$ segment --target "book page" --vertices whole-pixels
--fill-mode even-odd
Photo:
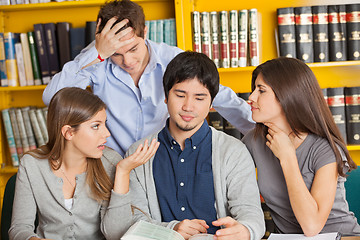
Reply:
[[[340,237],[337,232],[333,232],[335,233],[327,233],[319,234],[315,236],[311,237],[307,237],[303,234],[277,234],[271,233],[269,238],[267,239],[270,240],[333,240],[340,239]]]
[[[132,226],[129,229],[121,239],[122,240],[184,240],[184,239],[180,234],[173,230],[165,227],[147,222],[140,220],[140,221],[136,223]]]

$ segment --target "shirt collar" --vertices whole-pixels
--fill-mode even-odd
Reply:
[[[210,128],[206,120],[205,119],[202,125],[199,130],[194,133],[190,138],[187,139],[185,139],[190,141],[192,149],[196,149],[198,145],[200,145],[203,140],[208,134],[210,132]],[[164,135],[164,139],[170,144],[170,147],[175,147],[173,146],[179,145],[176,141],[171,135],[169,131],[169,119],[167,119],[166,125],[163,130]]]

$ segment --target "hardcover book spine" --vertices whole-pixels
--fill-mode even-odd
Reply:
[[[30,150],[29,145],[28,139],[26,133],[24,121],[22,114],[22,113],[21,109],[17,108],[18,109],[15,109],[16,118],[18,125],[20,136],[21,141],[24,153]]]
[[[8,85],[7,73],[6,66],[5,48],[4,43],[4,34],[0,32],[0,86],[5,87],[9,86]]]
[[[171,23],[170,19],[164,19],[164,43],[168,44],[169,45],[173,44],[171,42],[171,33],[172,35]]]
[[[346,16],[347,36],[348,59],[349,60],[360,60],[360,4],[349,4],[347,5],[346,6]]]
[[[44,118],[43,113],[41,109],[36,109],[35,111],[37,120],[38,120],[39,125],[45,144],[48,142],[48,134],[46,124],[46,122]]]
[[[228,121],[224,118],[223,119],[223,124],[224,132],[229,135],[234,137],[240,140],[242,137],[242,135],[239,130],[238,130]]]
[[[6,60],[5,59],[6,65],[8,83],[8,86],[19,86],[18,79],[18,73],[16,59],[15,54],[15,37],[14,33],[10,32],[5,32],[4,35],[5,56]]]
[[[35,42],[37,49],[38,56],[41,73],[41,76],[43,84],[48,84],[50,81],[50,73],[49,62],[46,45],[45,44],[45,36],[44,31],[43,24],[34,24],[34,32]]]
[[[239,67],[245,67],[247,66],[248,38],[248,12],[245,8],[245,10],[240,10],[239,13],[239,39]]]
[[[346,41],[343,23],[341,23],[345,20],[341,20],[341,15],[342,9],[341,5],[329,5],[328,7],[329,21],[329,49],[330,61],[346,61]]]
[[[36,149],[36,142],[35,138],[31,125],[29,114],[30,107],[25,107],[21,109],[24,122],[25,129],[26,131],[26,135],[28,139],[29,147],[30,150]]]
[[[10,108],[9,111],[10,119],[13,132],[16,146],[16,150],[19,158],[21,158],[23,154],[23,147],[21,141],[20,134],[16,117],[15,110],[14,108]]]
[[[294,7],[295,19],[296,40],[297,58],[306,63],[311,63],[314,61],[313,48],[313,39],[312,20],[312,16],[311,7]]]
[[[27,86],[26,76],[25,73],[25,69],[23,53],[22,47],[21,43],[15,43],[16,61],[18,70],[19,84],[21,86]]]
[[[202,53],[206,54],[211,60],[212,57],[210,39],[210,17],[208,12],[202,12],[200,13],[201,17],[200,22],[201,28],[200,32],[201,40],[201,45]]]
[[[176,34],[177,36],[176,29],[176,22],[175,18],[170,18],[172,19],[168,19],[170,20],[171,38],[171,44],[169,45],[173,46],[177,46],[177,38]]]
[[[155,20],[157,21],[156,26],[156,42],[160,43],[164,42],[164,22],[161,18],[160,20]]]
[[[360,87],[353,87],[349,88],[345,88],[345,94],[346,114],[346,118],[347,138],[347,143],[350,144],[360,144]]]
[[[18,157],[16,148],[15,139],[13,133],[10,117],[9,113],[9,109],[6,109],[2,110],[2,116],[4,124],[6,137],[8,142],[9,148],[10,153],[13,166],[15,166],[15,167],[19,165],[19,157]]]
[[[149,36],[150,40],[155,41],[153,42],[157,42],[157,38],[156,40],[157,34],[156,35],[157,27],[157,21],[155,20],[151,20],[150,23],[150,27],[149,32],[150,30]]]
[[[24,62],[25,71],[26,81],[28,86],[30,86],[34,85],[34,79],[32,67],[30,51],[29,47],[28,38],[26,33],[20,33],[20,41],[22,46]]]
[[[228,68],[230,67],[230,63],[229,54],[230,56],[229,49],[229,38],[228,19],[228,12],[226,11],[222,11],[219,13],[220,25],[220,42],[221,62],[221,66],[224,68]]]
[[[277,9],[278,27],[279,42],[280,56],[283,57],[296,58],[296,44],[295,21],[295,17],[294,10],[291,6],[286,8],[281,8]]]
[[[96,21],[86,21],[85,28],[85,46],[86,46],[95,40],[96,30]],[[149,34],[149,31],[148,32]]]
[[[81,27],[79,28],[71,28],[70,31],[70,41],[71,55],[71,59],[74,59],[81,51],[85,46],[85,28]]]
[[[328,15],[327,8],[326,4],[321,6],[312,6],[313,20],[314,52],[314,62],[328,62],[329,60],[329,46],[328,23]]]
[[[38,148],[39,147],[45,144],[39,124],[38,119],[37,120],[35,109],[31,109],[28,111],[31,123],[34,133],[36,140]]]
[[[71,60],[70,45],[70,30],[71,26],[69,22],[58,22],[56,27],[57,29],[57,39],[59,50],[59,64],[60,64],[59,68],[62,69],[64,64]]]
[[[219,42],[219,32],[218,15],[216,11],[212,11],[211,13],[210,11],[210,29],[211,43],[212,55],[212,59],[218,69],[220,66],[220,61]]]
[[[40,68],[37,53],[36,47],[35,45],[34,34],[33,32],[29,32],[27,33],[28,39],[29,47],[31,59],[33,73],[34,79],[34,85],[40,85],[42,84],[40,72]]]
[[[327,91],[327,100],[329,108],[333,116],[335,122],[340,131],[345,142],[347,138],[346,135],[345,105],[344,88],[342,87],[338,87],[340,88],[328,88]]]
[[[231,10],[229,13],[229,20],[230,24],[229,31],[229,36],[230,40],[229,41],[230,61],[230,65],[233,69],[234,68],[238,67],[239,56],[238,43],[239,45],[238,34],[238,11],[236,10]]]
[[[223,118],[215,109],[211,108],[208,115],[209,119],[209,125],[213,127],[217,130],[220,131],[224,131]]]
[[[259,65],[259,46],[258,27],[259,29],[258,22],[258,14],[257,9],[250,9],[249,12],[249,50],[250,64],[251,66],[255,66]]]
[[[202,53],[201,45],[200,26],[200,14],[198,11],[194,11],[192,14],[192,18],[193,34],[193,51]]]
[[[54,23],[46,23],[44,24],[43,24],[45,36],[45,42],[46,44],[47,54],[49,62],[49,66],[50,76],[52,76],[59,72],[59,56],[58,52],[57,45],[55,30],[56,28]],[[84,42],[85,34],[84,30],[83,29],[82,36],[78,36],[79,38],[80,39]],[[84,47],[85,43],[82,47],[80,50]]]

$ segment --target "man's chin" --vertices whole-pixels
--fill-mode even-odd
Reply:
[[[176,123],[177,128],[181,130],[186,132],[191,131],[197,126],[188,126],[190,125],[181,126],[180,124]]]

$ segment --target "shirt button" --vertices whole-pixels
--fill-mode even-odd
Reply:
[[[77,197],[77,195],[74,195],[73,198],[76,199]]]
[[[184,185],[183,181],[182,183],[181,181],[180,186],[183,187]]]
[[[72,214],[73,213],[69,212],[69,215],[72,216]]]
[[[196,148],[196,146],[193,146],[194,151]]]
[[[172,145],[171,148],[172,149],[173,149]]]
[[[183,163],[185,160],[183,159],[179,160]]]
[[[185,212],[183,211],[185,211],[185,207],[181,207],[181,211]]]
[[[173,141],[173,144],[176,145],[176,141]]]
[[[78,180],[78,177],[75,177],[75,180]]]

